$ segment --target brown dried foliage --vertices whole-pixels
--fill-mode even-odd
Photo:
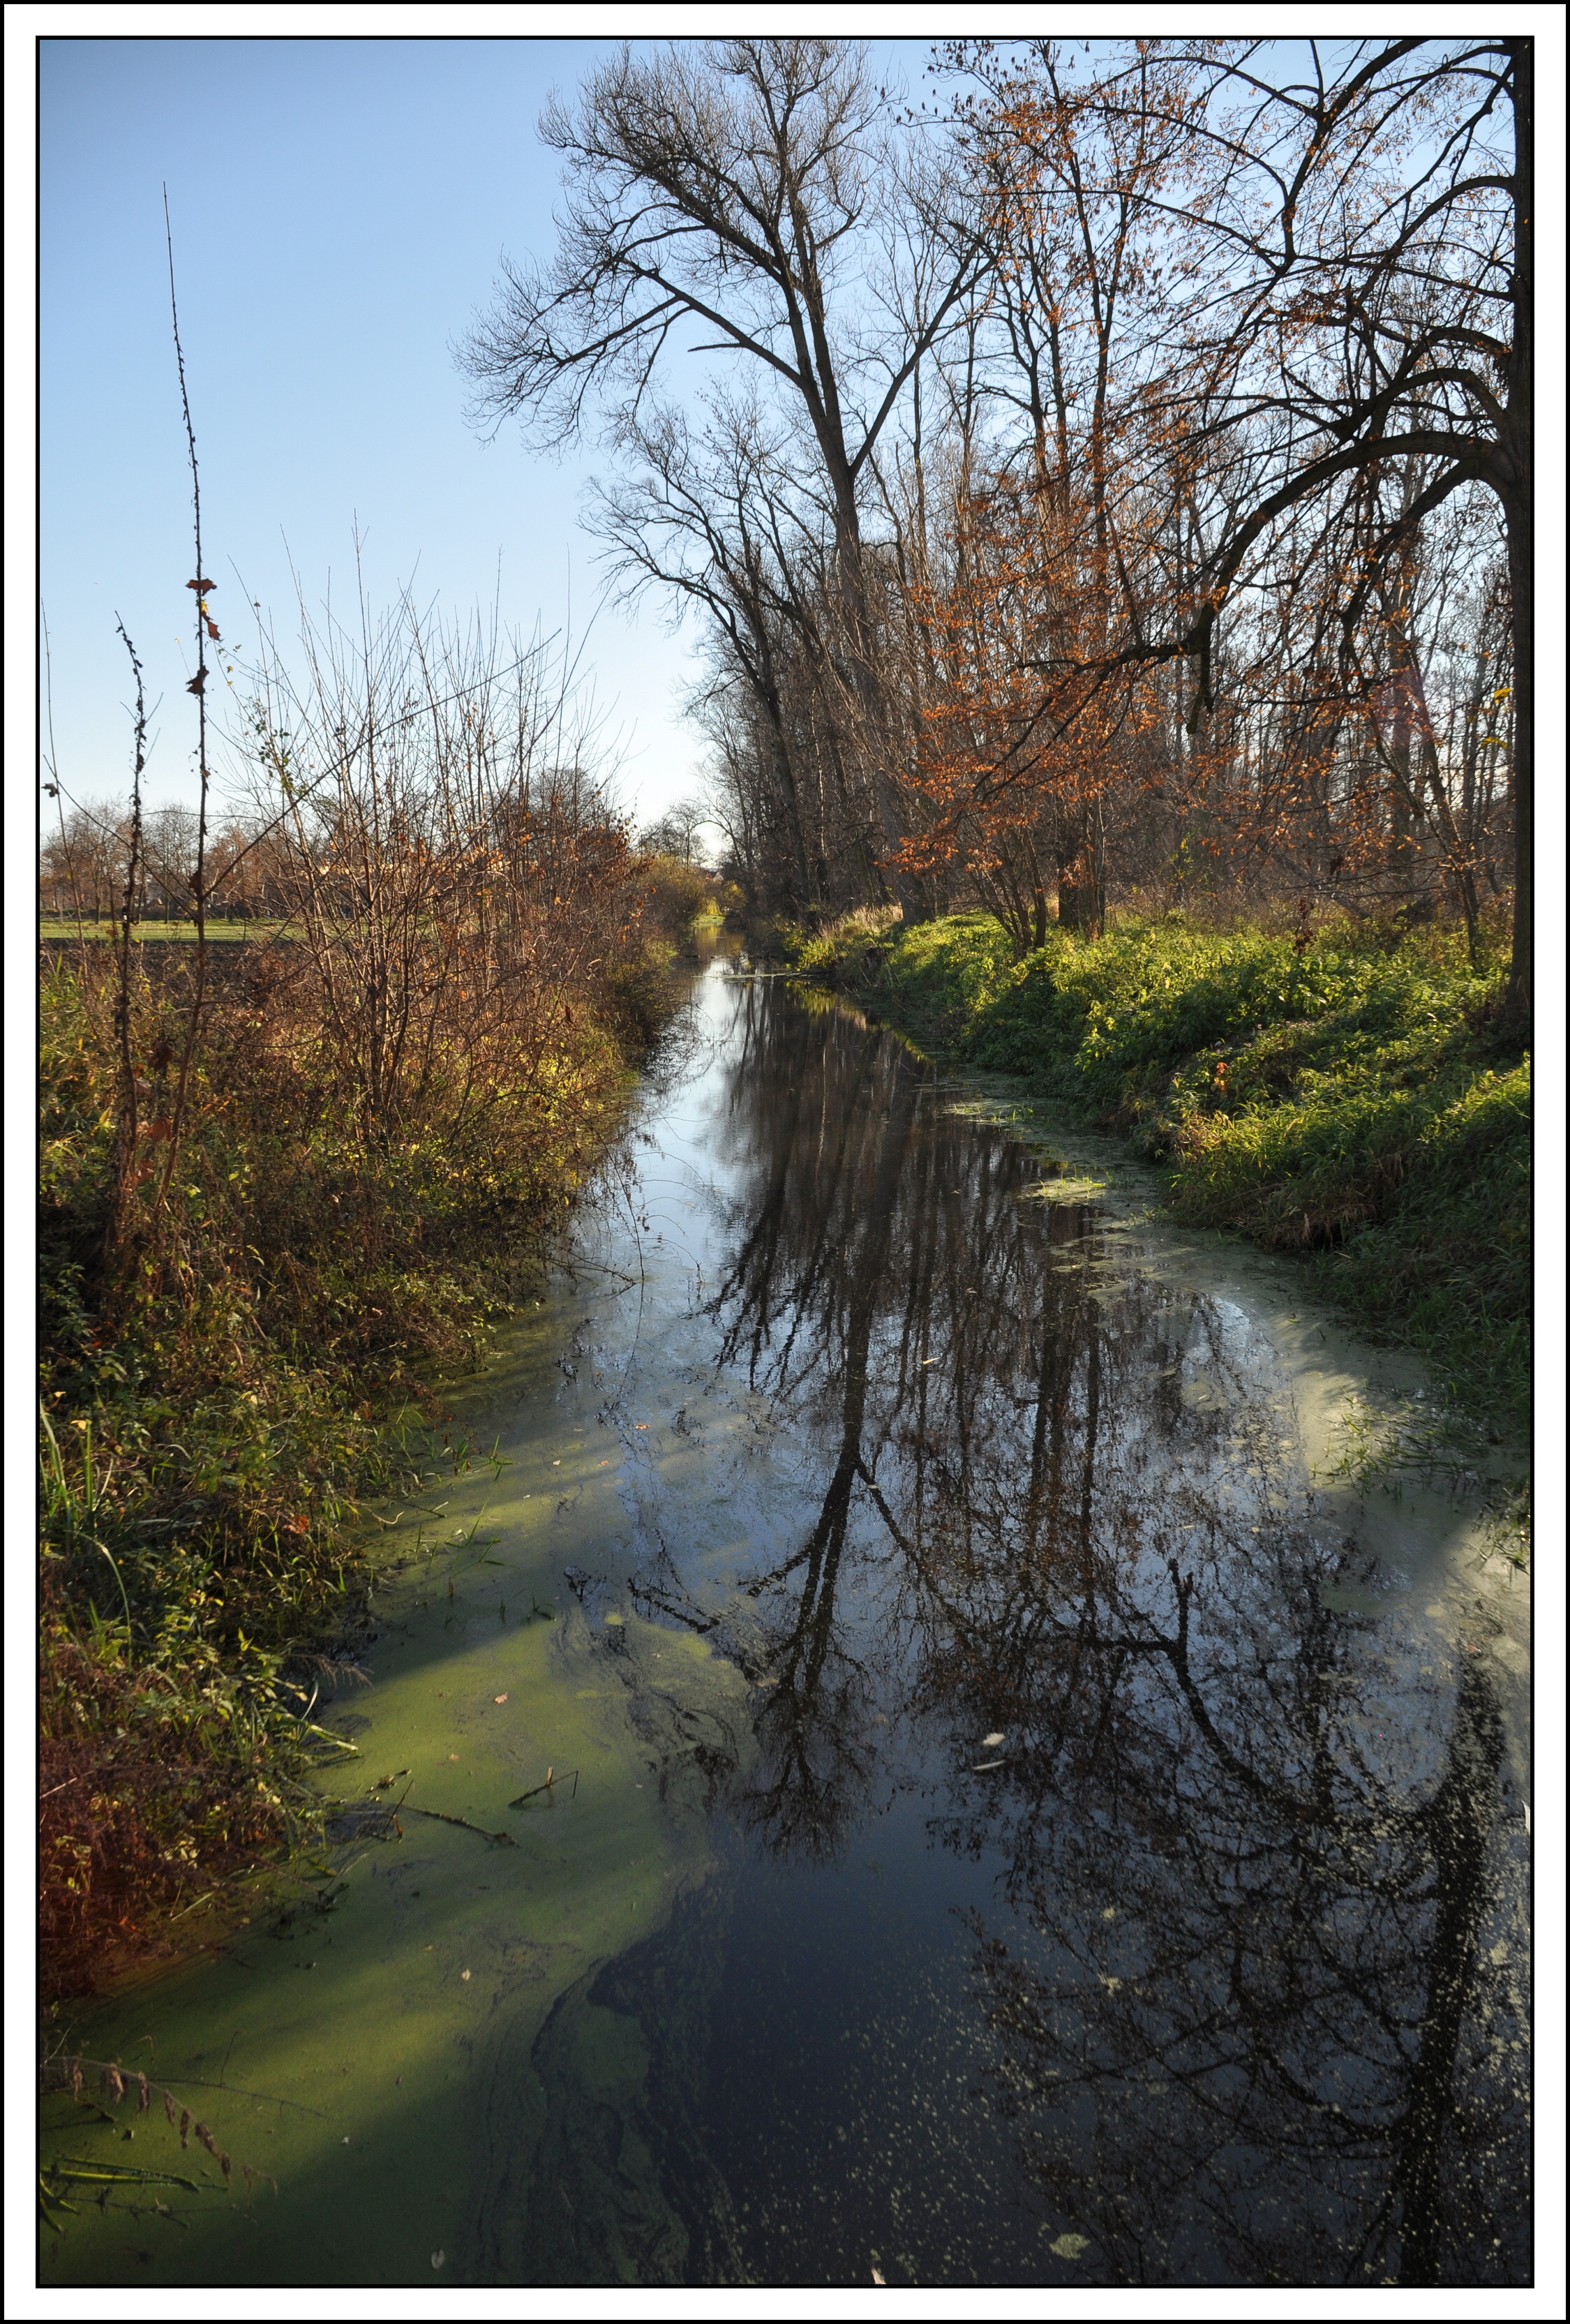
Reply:
[[[50,1627],[41,1644],[39,1823],[41,1981],[49,2001],[90,1989],[106,1971],[157,1944],[160,1924],[190,1890],[195,1871],[216,1879],[276,1845],[284,1821],[266,1782],[262,1751],[238,1743],[225,1757],[215,1750],[211,1721],[181,1713],[166,1673],[107,1663],[61,1628]]]

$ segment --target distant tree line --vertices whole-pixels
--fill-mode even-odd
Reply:
[[[132,812],[118,801],[87,801],[66,810],[42,841],[40,873],[40,908],[48,913],[97,922],[113,920],[123,909],[133,851]],[[271,918],[283,911],[288,886],[281,849],[271,835],[262,835],[236,817],[221,821],[207,836],[208,877],[216,896],[211,908],[220,918]],[[144,811],[132,904],[136,919],[180,919],[191,917],[197,849],[197,820],[195,811],[179,804]]]

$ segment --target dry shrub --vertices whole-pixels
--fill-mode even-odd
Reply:
[[[84,946],[47,966],[43,988],[43,1258],[46,1441],[41,1884],[47,1987],[79,1991],[165,1929],[171,1912],[278,1844],[306,1748],[311,1657],[357,1616],[357,1505],[409,1464],[402,1429],[427,1446],[437,1417],[429,1379],[472,1361],[487,1319],[517,1296],[614,1128],[632,1051],[663,1013],[671,945],[651,904],[659,884],[583,761],[557,673],[537,650],[504,663],[492,640],[441,635],[403,604],[368,641],[307,628],[299,684],[272,658],[262,669],[249,735],[252,830],[280,926],[227,949]]]
[[[147,1948],[160,1924],[181,1902],[276,1844],[285,1822],[263,1729],[192,1697],[166,1669],[132,1668],[51,1623],[41,1647],[40,1817],[41,1969],[44,1997],[50,2000],[91,1988],[107,1969]]]

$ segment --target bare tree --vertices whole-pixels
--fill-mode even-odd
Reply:
[[[626,426],[621,445],[637,463],[631,474],[595,488],[588,521],[628,601],[657,588],[678,620],[690,606],[701,609],[723,641],[725,659],[744,678],[769,737],[768,770],[788,836],[799,905],[813,902],[804,812],[788,732],[782,632],[803,619],[794,587],[798,523],[786,448],[754,401],[717,402],[708,424],[698,430],[676,410],[659,410]]]
[[[106,913],[113,914],[115,896],[122,884],[125,836],[124,809],[112,801],[73,803],[68,814],[62,802],[57,829],[45,840],[41,852],[41,905],[56,913],[69,914],[74,922],[86,918],[96,923]]]
[[[250,711],[253,828],[268,841],[268,879],[293,928],[287,973],[302,1010],[317,1023],[318,1074],[338,1092],[368,1148],[437,1105],[454,1140],[486,1109],[533,1093],[597,967],[635,939],[641,887],[624,821],[585,762],[593,737],[593,710],[574,694],[570,666],[540,641],[505,641],[479,621],[465,631],[442,626],[405,597],[378,620],[362,602],[357,628],[301,610],[299,645],[291,656],[267,637]]]
[[[699,835],[711,820],[708,806],[702,799],[691,798],[677,800],[639,835],[640,845],[647,851],[672,856],[689,865],[701,861]]]
[[[861,506],[872,451],[930,352],[953,323],[974,283],[978,256],[937,189],[899,166],[885,96],[872,84],[860,46],[820,38],[673,44],[653,60],[622,54],[590,78],[574,109],[554,103],[541,121],[541,135],[565,156],[566,204],[557,256],[549,270],[508,265],[498,309],[472,334],[463,355],[487,417],[520,416],[541,441],[559,444],[580,429],[592,401],[617,429],[637,423],[673,334],[695,324],[705,336],[684,352],[737,355],[756,366],[813,447],[831,520],[836,592],[843,646],[870,732],[881,726],[878,679],[869,638]],[[880,764],[874,769],[886,846],[900,838],[897,792]]]

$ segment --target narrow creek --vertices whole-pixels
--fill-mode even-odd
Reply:
[[[1526,1590],[1466,1510],[1437,1495],[1359,1496],[1324,1477],[1345,1400],[1401,1377],[1306,1310],[1290,1268],[1160,1222],[1116,1144],[1051,1124],[1014,1125],[852,1010],[716,960],[703,974],[635,1111],[627,1165],[585,1214],[573,1266],[450,1401],[486,1461],[393,1510],[365,1672],[317,1714],[355,1749],[320,1780],[338,1803],[317,1877],[215,1950],[78,2012],[70,2044],[171,2085],[236,2162],[233,2186],[151,2116],[99,2123],[62,2098],[45,2102],[45,2153],[181,2174],[198,2189],[128,2182],[43,2244],[46,2282],[184,2285],[1498,2285],[1528,2282]]]

